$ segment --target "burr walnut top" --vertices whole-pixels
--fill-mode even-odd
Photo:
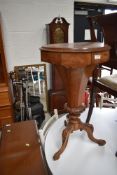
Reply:
[[[93,52],[100,51],[109,50],[110,48],[111,47],[103,43],[99,42],[80,42],[78,43],[65,43],[53,44],[49,44],[41,47],[41,50],[44,51],[44,50],[48,51],[57,52],[57,51],[62,52]]]
[[[102,43],[96,42],[82,42],[78,43],[66,43],[52,44],[46,45],[41,47],[41,60],[45,62],[49,62],[49,63],[63,66],[71,68],[81,67],[85,67],[87,66],[101,63],[106,62],[109,60],[109,54],[110,46],[106,45]]]

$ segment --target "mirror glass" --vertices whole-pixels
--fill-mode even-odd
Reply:
[[[14,69],[14,73],[15,71],[17,81],[18,81],[22,80],[27,82],[28,91],[30,95],[34,96],[38,96],[40,97],[40,101],[43,105],[44,109],[44,112],[47,112],[48,111],[47,94],[47,83],[46,68],[46,64],[35,64],[33,65],[29,65],[15,66]]]

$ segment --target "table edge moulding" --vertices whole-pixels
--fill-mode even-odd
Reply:
[[[85,106],[82,104],[82,100],[85,89],[87,85],[88,79],[92,74],[97,64],[102,63],[108,61],[109,57],[110,46],[107,45],[103,43],[97,42],[80,42],[78,43],[70,43],[52,44],[46,45],[41,47],[41,60],[53,64],[55,64],[58,71],[63,80],[65,89],[66,90],[67,102],[64,107],[68,113],[68,114],[65,121],[65,128],[62,133],[62,145],[60,149],[54,154],[53,159],[56,160],[58,159],[65,149],[67,145],[70,134],[74,131],[79,130],[81,131],[84,130],[86,131],[89,138],[91,140],[99,145],[103,145],[106,143],[105,140],[97,139],[93,136],[93,133],[94,129],[92,124],[83,123],[80,119],[80,114],[85,110]]]

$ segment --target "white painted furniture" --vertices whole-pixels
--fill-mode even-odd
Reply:
[[[117,107],[117,98],[111,97],[113,96],[109,97],[111,96],[106,92],[101,92],[99,93],[100,97],[100,105],[99,103],[100,108],[105,107]]]
[[[43,127],[44,128],[39,129],[39,133],[40,139],[43,149],[44,149],[45,139],[48,132],[53,123],[58,119],[58,110],[56,109],[54,109],[54,113],[53,116],[50,117],[47,121]]]

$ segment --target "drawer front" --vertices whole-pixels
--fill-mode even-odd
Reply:
[[[5,117],[12,116],[12,111],[11,106],[7,106],[9,107],[1,107],[0,110],[0,119]]]
[[[92,54],[92,64],[95,64],[107,62],[109,59],[109,52],[107,51],[103,51],[105,52],[96,52]]]
[[[0,129],[3,125],[8,124],[13,122],[13,117],[11,116],[6,117],[0,118]]]
[[[0,92],[0,106],[2,106],[6,104],[10,104],[8,91],[4,92]]]
[[[0,107],[0,127],[2,127],[2,125],[13,122],[13,114],[12,107],[10,106],[3,106],[5,107]]]

